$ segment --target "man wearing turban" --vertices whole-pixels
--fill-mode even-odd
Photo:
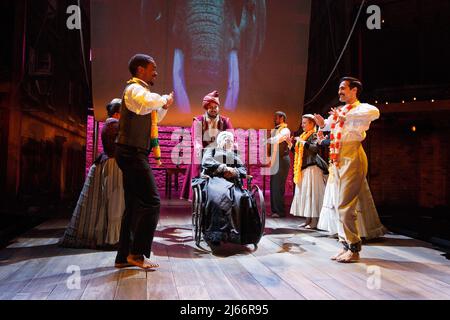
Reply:
[[[191,129],[191,136],[193,149],[191,153],[191,164],[188,168],[186,174],[182,189],[181,199],[192,200],[191,178],[199,177],[202,158],[204,149],[208,147],[215,147],[217,135],[221,132],[233,129],[230,118],[225,117],[220,115],[220,103],[218,91],[213,91],[205,96],[202,102],[202,106],[205,110],[205,114],[195,117],[194,117]]]

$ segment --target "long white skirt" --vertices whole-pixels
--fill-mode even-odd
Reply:
[[[337,210],[335,210],[334,203],[335,203],[334,198],[337,193],[337,191],[334,184],[327,182],[324,194],[324,200],[322,208],[320,214],[320,216],[317,227],[318,229],[328,231],[331,235],[335,235],[339,233],[338,226],[339,228],[339,215]]]
[[[299,184],[295,188],[295,193],[291,207],[290,212],[292,215],[310,218],[318,218],[320,214],[323,201],[327,176],[323,172],[318,166],[310,166],[302,171],[302,178]]]
[[[357,215],[357,225],[360,237],[365,238],[367,240],[378,238],[384,236],[386,232],[386,228],[381,223],[366,179],[365,179],[362,186],[361,191],[358,197],[358,202],[356,207]],[[318,229],[327,231],[332,235],[343,234],[342,225],[340,222],[338,212],[334,206],[334,197],[338,192],[333,188],[334,184],[330,183],[326,185],[323,205],[318,224]]]

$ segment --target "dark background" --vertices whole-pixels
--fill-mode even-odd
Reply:
[[[383,223],[393,230],[441,244],[440,238],[450,240],[450,145],[450,1],[397,0],[367,1],[350,42],[336,71],[317,99],[311,101],[327,79],[344,45],[362,1],[312,1],[312,12],[307,83],[305,95],[305,113],[319,112],[324,114],[330,107],[338,104],[337,89],[340,77],[350,75],[360,78],[364,85],[362,101],[374,104],[382,111],[380,119],[372,123],[364,146],[369,159],[369,173],[368,178],[372,193]],[[379,5],[383,22],[381,30],[369,30],[366,26],[366,7],[372,4]]]

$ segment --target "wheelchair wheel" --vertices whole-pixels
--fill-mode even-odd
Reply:
[[[264,235],[266,218],[266,210],[264,196],[262,192],[258,186],[257,185],[253,185],[251,191],[253,197],[254,197],[257,207],[258,205],[258,210],[261,226],[261,237]],[[257,247],[257,243],[254,243],[255,247]],[[259,202],[258,200],[259,197]]]
[[[193,238],[195,242],[196,245],[199,246],[201,241],[201,235],[202,229],[201,225],[202,221],[202,192],[200,187],[196,185],[193,189],[193,199],[192,203],[193,209],[192,216],[193,234]]]

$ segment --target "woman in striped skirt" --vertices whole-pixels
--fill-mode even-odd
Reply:
[[[114,158],[115,148],[115,141],[118,131],[118,123],[120,116],[121,99],[114,99],[107,107],[108,117],[102,129],[101,136],[103,148],[103,152],[91,167],[87,176],[71,220],[60,242],[61,246],[68,247],[97,249],[95,248],[108,248],[115,247],[119,240],[121,221],[125,205],[122,181],[122,173],[117,164]]]

